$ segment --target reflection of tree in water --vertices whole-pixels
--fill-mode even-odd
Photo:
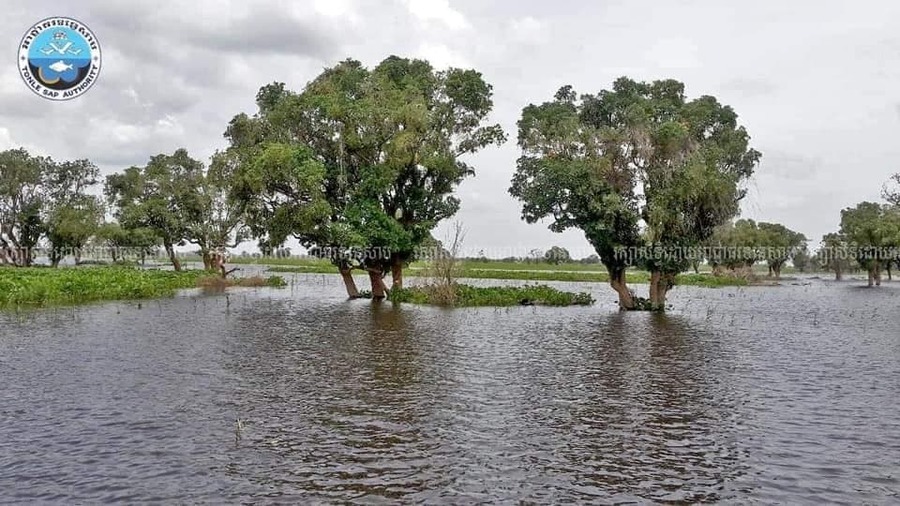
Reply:
[[[662,314],[614,314],[600,326],[601,335],[586,338],[592,348],[583,358],[594,362],[580,384],[582,400],[574,400],[559,429],[567,440],[561,445],[565,459],[576,466],[579,486],[616,500],[646,499],[689,502],[721,500],[723,487],[745,472],[736,439],[736,400],[728,385],[729,365],[716,346],[715,338],[679,318]]]
[[[259,465],[284,466],[278,469],[264,466],[250,471],[253,482],[272,484],[295,493],[301,490],[306,494],[321,493],[323,498],[344,499],[366,495],[394,498],[421,491],[431,478],[429,454],[436,443],[422,434],[422,417],[428,413],[433,398],[439,397],[428,380],[420,352],[421,344],[412,330],[412,318],[401,306],[358,301],[339,306],[309,308],[292,314],[281,307],[261,314],[257,309],[242,328],[255,349],[243,349],[242,368],[256,384],[247,434],[240,445],[247,451],[277,452],[281,459],[259,458]]]

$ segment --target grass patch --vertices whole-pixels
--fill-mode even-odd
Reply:
[[[204,288],[222,290],[231,287],[262,287],[281,288],[288,285],[283,278],[279,276],[271,276],[267,277],[257,276],[253,276],[240,278],[223,278],[218,275],[207,275],[197,279],[197,286]]]
[[[543,270],[526,271],[522,270],[470,269],[463,268],[457,271],[458,278],[539,281],[583,282],[604,283],[608,282],[609,278],[607,272],[582,271],[578,272]],[[684,286],[698,286],[712,288],[730,286],[744,286],[749,284],[747,280],[731,276],[715,276],[710,273],[687,273],[676,276],[676,284]],[[336,268],[329,264],[323,265],[293,266],[274,266],[268,269],[270,272],[289,273],[319,273],[336,274]],[[625,278],[629,284],[647,284],[650,279],[650,274],[645,271],[628,271]],[[418,277],[427,276],[427,270],[413,266],[404,271],[404,277]]]
[[[447,288],[443,286],[429,285],[393,290],[390,297],[392,301],[410,303],[462,307],[489,306],[543,305],[552,306],[592,305],[595,301],[589,293],[579,293],[565,292],[543,285],[536,285],[520,287],[475,287],[457,283],[453,288],[454,292],[450,298],[446,292]]]
[[[0,267],[0,308],[25,307],[37,307],[78,304],[96,301],[125,300],[171,297],[180,289],[194,288],[210,282],[208,272],[200,270],[187,270],[179,272],[164,270],[150,270],[113,266],[109,267],[47,268],[24,268]],[[284,280],[276,275],[269,278],[236,278],[227,280],[228,286],[285,286]]]
[[[179,271],[145,270],[121,267],[50,268],[0,268],[0,307],[64,305],[106,300],[123,300],[165,297],[174,295],[177,290],[195,287],[199,278],[204,275],[203,271]]]
[[[690,274],[681,274],[676,277],[676,286],[680,285],[685,286],[697,286],[710,288],[714,288],[732,286],[746,286],[750,284],[748,280],[743,278],[731,276],[717,276],[705,273],[698,274],[692,273]]]

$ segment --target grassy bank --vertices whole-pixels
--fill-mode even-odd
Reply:
[[[391,292],[391,301],[400,302],[460,307],[491,306],[500,307],[522,305],[538,305],[557,306],[590,305],[595,301],[588,293],[574,293],[561,291],[554,288],[542,285],[535,285],[520,287],[475,287],[462,284],[458,284],[453,287],[422,286],[395,290]],[[449,295],[446,290],[453,290]]]
[[[458,278],[542,281],[584,282],[603,283],[610,281],[608,275],[605,271],[572,271],[564,270],[569,266],[555,266],[561,270],[537,269],[518,269],[474,268],[464,263],[458,273]],[[711,287],[736,286],[743,286],[748,284],[747,280],[735,277],[721,276],[714,276],[709,273],[688,273],[677,276],[676,283],[680,285]],[[269,267],[269,272],[290,273],[319,273],[336,274],[336,268],[328,263],[291,266],[283,265]],[[634,284],[645,284],[649,282],[650,274],[645,271],[628,271],[626,275],[627,282]],[[414,265],[404,270],[404,277],[418,277],[425,274],[425,268]]]
[[[201,270],[188,270],[180,272],[159,270],[149,270],[121,267],[51,268],[17,268],[5,267],[0,269],[0,309],[20,306],[31,307],[76,304],[95,301],[144,299],[173,296],[178,290],[211,284],[209,273]],[[269,278],[252,278],[228,280],[228,286],[284,286],[284,280],[275,276]]]

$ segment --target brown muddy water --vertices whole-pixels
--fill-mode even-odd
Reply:
[[[233,291],[228,296],[190,293],[172,299],[0,314],[0,503],[163,503],[167,504],[450,503],[454,504],[719,502],[889,504],[900,500],[900,282],[874,289],[813,280],[804,286],[709,289],[678,287],[672,293],[670,314],[618,313],[611,290],[598,284],[554,283],[569,289],[595,289],[599,304],[585,308],[442,309],[344,300],[337,276],[297,275],[291,288]]]

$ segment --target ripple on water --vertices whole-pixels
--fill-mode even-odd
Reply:
[[[112,503],[169,502],[181,503],[350,501],[365,504],[404,502],[494,503],[498,502],[581,503],[671,502],[888,503],[900,500],[900,409],[895,399],[900,391],[900,317],[895,315],[898,287],[859,291],[847,284],[706,290],[681,286],[672,293],[673,312],[665,315],[617,313],[606,287],[577,284],[575,289],[595,289],[600,305],[589,308],[440,309],[343,300],[339,279],[296,275],[291,289],[235,292],[229,298],[199,295],[143,304],[109,304],[0,317],[0,502]]]

